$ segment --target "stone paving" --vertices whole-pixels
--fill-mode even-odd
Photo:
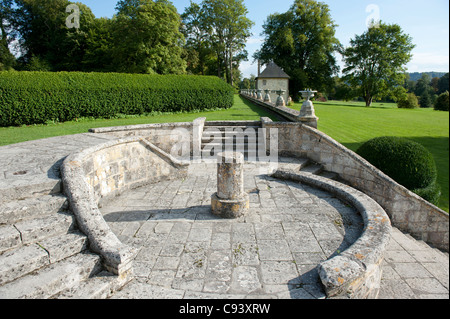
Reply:
[[[121,195],[101,209],[104,216],[119,239],[139,249],[135,264],[136,280],[115,294],[113,298],[288,298],[314,299],[325,297],[316,268],[318,263],[344,250],[361,235],[363,223],[361,216],[355,210],[327,193],[298,183],[274,179],[265,174],[265,167],[260,163],[247,163],[245,171],[245,189],[250,195],[250,212],[239,219],[225,220],[212,215],[210,209],[211,196],[216,190],[216,164],[191,164],[189,177],[182,181],[168,181],[140,188]],[[380,298],[448,298],[448,257],[406,236],[395,229],[386,257]],[[296,159],[282,159],[284,163]]]
[[[216,191],[214,167],[191,167],[189,178],[182,181],[167,181],[122,194],[102,209],[104,216],[120,239],[140,249],[135,268],[136,278],[112,298],[324,298],[315,268],[318,262],[344,249],[355,240],[361,230],[359,217],[352,209],[328,194],[303,185],[272,179],[251,163],[246,170],[246,189],[250,194],[250,213],[236,220],[223,220],[209,214],[210,195]],[[379,297],[388,299],[449,298],[449,257],[433,248],[404,234],[394,227],[391,242],[386,253]],[[58,167],[68,154],[115,138],[111,136],[86,133],[39,140],[0,147],[0,191],[5,197],[0,202],[8,200],[7,196],[17,196],[19,191],[33,193],[36,185],[53,184],[59,181]]]

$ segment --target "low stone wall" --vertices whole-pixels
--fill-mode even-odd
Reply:
[[[169,154],[174,154],[173,145],[180,145],[184,142],[189,144],[190,149],[193,149],[194,134],[196,136],[196,132],[202,131],[205,118],[199,118],[192,122],[168,123],[145,124],[141,125],[135,125],[115,127],[96,128],[88,130],[93,133],[113,135],[119,138],[123,138],[135,136],[145,137],[147,141]]]
[[[281,171],[276,171],[273,176],[278,178],[296,181],[324,190],[333,194],[338,198],[354,207],[361,215],[364,221],[364,230],[360,238],[347,249],[336,256],[320,263],[317,268],[328,298],[372,299],[377,298],[379,291],[382,271],[381,266],[384,256],[384,252],[390,240],[391,228],[390,220],[383,209],[373,199],[349,186],[326,178],[306,173],[297,173]]]
[[[337,173],[345,181],[355,188],[363,192],[375,200],[384,209],[391,219],[392,224],[401,230],[442,250],[449,251],[449,214],[428,202],[399,184],[361,157],[320,131],[301,123],[291,123],[273,122],[267,118],[262,118],[263,128],[278,128],[278,147],[280,155],[285,156],[305,157],[323,165],[325,170]]]
[[[255,98],[253,98],[249,95],[241,94],[241,96],[251,101],[252,102],[261,106],[280,115],[288,121],[296,122],[300,121],[299,118],[300,114],[300,110],[297,111],[285,106],[277,106],[273,103],[264,102]]]
[[[184,178],[187,174],[187,164],[182,163],[141,137],[133,137],[125,139],[120,139],[96,146],[68,156],[61,167],[62,180],[65,193],[69,200],[71,210],[75,215],[80,230],[88,236],[91,249],[102,256],[105,268],[121,277],[128,277],[132,269],[132,261],[137,253],[134,249],[120,242],[111,230],[107,224],[98,208],[101,202],[119,194],[124,191],[148,184],[171,178]]]

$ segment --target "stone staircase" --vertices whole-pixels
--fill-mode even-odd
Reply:
[[[78,230],[75,218],[69,210],[67,198],[55,188],[44,185],[33,185],[34,197],[22,198],[0,203],[0,299],[15,299],[24,298],[28,299],[67,298],[104,298],[111,294],[112,290],[116,289],[117,277],[103,271],[100,256],[89,252],[87,237]]]
[[[259,137],[261,126],[260,122],[244,122],[227,123],[226,124],[219,122],[206,122],[204,128],[201,147],[202,151],[202,158],[206,158],[211,157],[213,160],[215,155],[222,151],[229,150],[242,152],[247,160],[250,159],[256,159],[258,156],[258,150],[265,148],[264,144]]]
[[[259,161],[259,153],[264,154],[265,145],[264,140],[260,135],[262,126],[260,122],[253,122],[239,121],[234,123],[212,122],[205,122],[204,130],[202,136],[202,142],[201,146],[203,158],[211,157],[213,159],[214,154],[227,150],[239,151],[243,153],[246,160],[250,160]],[[338,174],[324,170],[323,166],[305,158],[294,159],[290,158],[279,158],[279,169],[296,172],[309,173],[336,180],[338,179]]]

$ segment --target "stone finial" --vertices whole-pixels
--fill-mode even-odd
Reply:
[[[310,99],[315,96],[313,95],[318,92],[317,91],[313,91],[309,89],[308,89],[304,91],[300,91],[300,92],[305,100],[302,105],[299,116],[299,121],[304,123],[315,128],[317,128],[317,123],[318,117],[316,117],[315,112],[314,106],[311,100]]]
[[[261,89],[257,89],[259,90],[255,90],[257,91],[257,96],[255,97],[259,100],[263,100],[262,94],[262,90]]]
[[[277,90],[279,91],[275,91],[277,92],[275,93],[279,95],[276,102],[276,106],[285,106],[285,102],[283,97],[282,95],[287,91],[285,90]]]
[[[264,98],[264,102],[272,103],[271,102],[270,91],[271,90],[267,89],[265,90],[264,91],[265,95]]]

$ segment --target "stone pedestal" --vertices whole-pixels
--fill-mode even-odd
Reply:
[[[213,194],[211,198],[212,214],[225,218],[236,218],[242,216],[248,211],[249,205],[249,196],[244,191],[244,178],[243,174],[244,164],[244,157],[242,153],[232,152],[223,152],[218,154],[217,171],[217,193]]]

